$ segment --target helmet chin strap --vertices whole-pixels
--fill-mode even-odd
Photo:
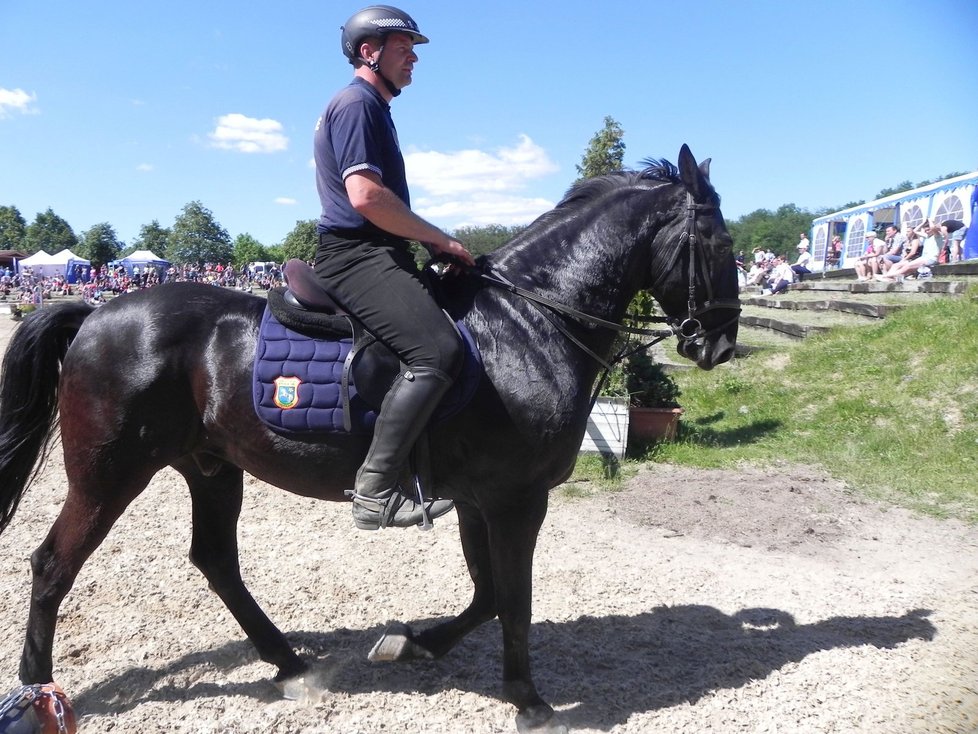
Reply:
[[[361,59],[368,67],[368,68],[382,80],[392,97],[396,97],[400,95],[401,89],[395,86],[380,70],[380,62],[383,56],[386,47],[382,45],[376,61],[371,61],[362,57]]]

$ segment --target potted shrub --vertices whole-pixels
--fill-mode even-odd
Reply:
[[[675,436],[682,410],[678,402],[681,390],[666,370],[643,351],[629,356],[623,367],[624,381],[629,403],[629,442],[648,442],[658,440],[672,440]]]

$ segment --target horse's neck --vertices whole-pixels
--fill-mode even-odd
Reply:
[[[491,264],[513,283],[572,308],[604,320],[618,320],[638,290],[636,279],[630,270],[637,260],[644,260],[633,252],[636,234],[608,226],[599,235],[592,227],[571,238],[558,231],[506,249],[490,260]]]

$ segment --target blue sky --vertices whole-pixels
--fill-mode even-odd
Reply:
[[[403,5],[433,42],[420,48],[413,83],[392,105],[417,211],[447,230],[466,224],[524,224],[557,202],[573,179],[587,143],[609,114],[624,127],[628,167],[649,156],[676,160],[681,143],[688,142],[697,158],[713,157],[712,176],[730,221],[756,209],[791,203],[810,209],[870,198],[883,187],[978,169],[978,1],[830,0],[823,2],[565,2],[415,0]],[[128,243],[152,220],[169,227],[188,201],[200,201],[233,238],[247,232],[268,246],[280,242],[296,223],[319,215],[310,157],[313,126],[325,103],[352,75],[339,49],[339,27],[361,4],[319,0],[265,2],[0,0],[0,205],[15,205],[28,222],[49,206],[79,233],[105,221]]]

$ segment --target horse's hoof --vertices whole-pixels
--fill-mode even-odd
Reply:
[[[329,676],[327,670],[309,668],[298,674],[290,677],[277,677],[274,682],[284,699],[310,703],[320,702],[328,691]]]
[[[553,709],[544,704],[543,706],[531,706],[517,714],[516,721],[517,731],[521,734],[569,734],[567,726],[559,722],[554,714]]]
[[[429,660],[434,659],[434,655],[429,651],[414,641],[410,628],[403,624],[389,626],[381,638],[374,646],[368,654],[368,660],[372,662],[389,662],[425,659]]]

